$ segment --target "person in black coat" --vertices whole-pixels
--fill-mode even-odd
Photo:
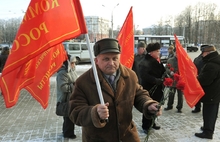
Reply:
[[[1,73],[3,69],[9,55],[9,47],[5,46],[7,47],[3,47],[0,57],[0,71]]]
[[[204,47],[203,47],[202,51],[203,61],[204,65],[200,73],[197,78],[203,89],[205,93],[205,94],[201,99],[202,104],[203,102],[203,108],[202,112],[203,118],[203,126],[200,128],[204,131],[201,133],[195,133],[196,138],[197,137],[202,138],[212,139],[218,114],[219,109],[220,95],[220,56],[216,49],[213,45],[208,45]]]
[[[164,65],[160,62],[160,47],[161,47],[159,43],[152,43],[148,44],[146,49],[147,53],[145,56],[145,58],[140,64],[140,70],[141,84],[143,87],[145,89],[149,91],[150,97],[159,102],[162,100],[163,96],[163,90],[162,92],[163,86],[163,81],[162,76],[164,75],[165,69]],[[149,129],[152,124],[152,120],[150,119],[146,119],[143,114],[142,123],[142,127],[145,133],[147,133]],[[160,126],[158,126],[154,123],[152,128],[156,129],[160,129]]]
[[[146,53],[146,49],[145,51],[146,47],[146,44],[143,42],[139,42],[137,47],[138,53],[134,55],[134,60],[133,64],[132,69],[136,74],[138,77],[139,83],[141,83],[141,79],[139,71],[139,65],[142,60],[144,60]]]

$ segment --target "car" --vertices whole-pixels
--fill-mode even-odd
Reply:
[[[192,51],[197,52],[199,48],[199,47],[193,44],[188,44],[187,47],[187,51],[192,52]]]
[[[90,55],[87,45],[87,43],[79,42],[63,42],[64,47],[65,49],[68,53],[69,54],[72,56],[75,56],[77,61],[76,60],[76,64],[79,64],[81,62],[88,62],[92,61],[90,59]],[[94,43],[90,43],[91,48],[93,48]],[[92,58],[94,58],[93,56]],[[92,51],[93,53],[93,50]]]

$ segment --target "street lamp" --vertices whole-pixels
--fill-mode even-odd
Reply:
[[[113,39],[113,12],[115,8],[120,4],[118,2],[118,4],[114,6],[111,12],[111,26],[112,30],[111,31],[111,36]],[[104,7],[105,7],[105,5],[101,5]]]

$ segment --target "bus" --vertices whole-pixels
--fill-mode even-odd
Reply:
[[[135,50],[135,54],[137,50],[136,48],[139,42],[141,41],[147,43],[145,44],[153,43],[157,42],[161,44],[161,50],[160,48],[161,56],[161,62],[166,63],[168,56],[168,48],[171,44],[172,45],[175,47],[175,40],[174,35],[134,35]],[[184,36],[177,36],[177,37],[181,44],[184,49],[185,49],[185,41]]]

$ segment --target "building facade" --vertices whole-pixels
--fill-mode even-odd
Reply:
[[[108,38],[109,36],[109,23],[110,21],[101,17],[95,16],[85,16],[86,23],[88,31],[89,39],[90,37],[90,42],[96,42],[96,41],[101,39],[104,38]]]

